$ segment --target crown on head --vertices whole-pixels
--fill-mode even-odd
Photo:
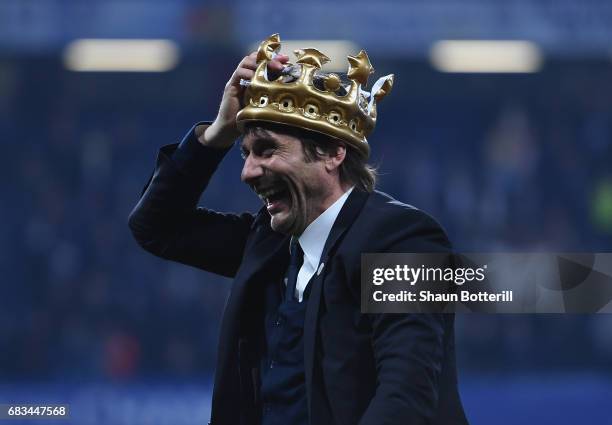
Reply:
[[[328,57],[315,48],[305,48],[293,51],[297,58],[296,64],[287,64],[279,77],[272,80],[268,78],[267,66],[281,48],[280,38],[278,34],[273,34],[260,44],[257,54],[257,66],[253,80],[240,82],[246,86],[244,97],[244,108],[237,114],[237,124],[242,131],[245,123],[251,121],[264,121],[288,125],[322,133],[343,140],[367,158],[370,149],[366,138],[375,127],[377,115],[376,103],[389,93],[393,84],[393,74],[379,78],[368,93],[365,88],[369,76],[374,70],[365,51],[361,50],[357,55],[348,57],[349,66],[345,82],[337,74],[320,72],[322,65],[329,61]]]

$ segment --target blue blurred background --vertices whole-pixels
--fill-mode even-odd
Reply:
[[[208,418],[219,321],[230,282],[222,278],[155,258],[138,248],[127,229],[127,218],[152,170],[158,147],[180,140],[194,122],[214,118],[224,83],[251,45],[277,31],[283,39],[351,40],[367,50],[379,76],[395,72],[395,89],[380,105],[378,127],[370,139],[374,163],[379,164],[381,189],[434,215],[445,226],[457,248],[464,251],[555,249],[569,251],[609,252],[612,240],[612,4],[608,1],[535,0],[462,2],[445,0],[303,2],[114,0],[1,0],[0,5],[0,138],[2,145],[0,231],[0,402],[70,403],[74,424],[203,424]],[[472,424],[612,424],[612,317],[607,315],[466,315],[457,317],[457,347],[461,394]],[[179,54],[176,64],[165,72],[77,72],[66,62],[68,44],[82,38],[170,39]],[[527,72],[446,72],[433,61],[431,48],[438,40],[526,40],[538,52],[540,64]],[[242,161],[236,149],[226,157],[206,194],[205,206],[228,211],[256,210],[260,203],[239,180]]]

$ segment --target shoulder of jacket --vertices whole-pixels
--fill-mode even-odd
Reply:
[[[439,226],[436,220],[428,213],[412,205],[400,201],[394,198],[390,195],[381,191],[376,190],[372,192],[366,205],[366,212],[376,212],[379,214],[372,214],[380,220],[388,219],[391,217],[399,219],[431,221],[433,223]]]
[[[371,194],[362,212],[361,217],[362,229],[367,228],[375,234],[383,235],[381,234],[393,235],[393,237],[400,237],[400,235],[430,235],[428,236],[437,235],[436,237],[443,241],[445,245],[449,245],[447,232],[441,224],[430,214],[412,205],[399,201],[388,194],[380,191],[374,191]]]

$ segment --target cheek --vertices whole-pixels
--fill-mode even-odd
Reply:
[[[288,177],[298,185],[308,189],[313,189],[320,188],[325,182],[323,174],[318,163],[304,165],[302,162],[301,166],[295,165],[288,173]]]
[[[307,196],[317,199],[322,193],[326,192],[329,182],[325,178],[326,176],[318,169],[314,169],[309,172],[303,175],[303,179],[304,191]]]

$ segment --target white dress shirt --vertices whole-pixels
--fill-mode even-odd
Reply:
[[[298,241],[304,253],[304,259],[303,264],[299,270],[296,285],[296,298],[302,303],[304,291],[308,283],[314,274],[324,267],[324,264],[319,264],[324,247],[334,223],[343,205],[353,189],[352,187],[339,198],[310,224],[299,237]]]

